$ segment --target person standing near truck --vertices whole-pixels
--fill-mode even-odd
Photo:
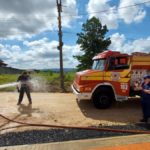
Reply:
[[[140,122],[144,122],[147,123],[149,118],[150,118],[150,75],[146,75],[142,78],[144,79],[143,83],[140,84],[137,82],[134,83],[135,87],[135,89],[134,87],[135,91],[141,91],[141,103],[142,107],[143,117],[140,121]]]
[[[20,82],[20,89],[17,87],[19,93],[19,97],[17,105],[20,105],[23,99],[24,95],[25,92],[27,96],[29,101],[29,104],[32,104],[32,101],[30,91],[30,85],[29,81],[31,78],[27,71],[25,71],[18,77],[17,82]]]
[[[142,85],[142,90],[141,101],[143,113],[143,119],[139,120],[142,122],[143,122],[147,123],[149,118],[150,118],[150,75],[145,75],[144,77],[144,81]]]

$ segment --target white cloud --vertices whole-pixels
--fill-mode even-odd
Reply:
[[[59,68],[59,52],[57,48],[58,42],[56,41],[50,41],[46,38],[41,39],[33,41],[25,41],[23,42],[24,48],[23,50],[19,45],[6,45],[0,44],[0,59],[4,60],[9,66],[17,68],[30,69],[34,69],[55,68]],[[150,36],[144,39],[139,39],[132,41],[128,41],[125,36],[125,35],[117,33],[116,33],[112,35],[111,36],[111,40],[112,42],[109,48],[110,49],[114,51],[120,51],[125,53],[140,52],[150,52]],[[75,67],[78,63],[78,61],[73,58],[74,55],[78,55],[82,54],[82,52],[79,45],[69,46],[71,45],[65,45],[64,43],[63,49],[63,53],[64,67],[66,68],[70,68]]]
[[[32,68],[36,69],[53,68],[59,68],[59,51],[57,48],[58,42],[56,41],[50,41],[46,38],[44,38],[40,40],[28,42],[30,41],[25,41],[23,42],[25,49],[23,50],[20,49],[22,48],[18,45],[12,45],[14,46],[6,45],[0,45],[0,59],[4,60],[9,66],[17,68],[32,69]],[[77,61],[73,59],[73,55],[79,54],[80,50],[80,47],[77,45],[73,46],[65,45],[63,47],[63,53],[64,67],[67,68],[71,68],[76,66],[78,62]]]
[[[137,22],[141,22],[146,15],[146,11],[139,11],[138,15],[136,17],[135,15],[134,21]]]
[[[125,41],[126,40],[124,35],[122,33],[121,35],[118,33],[116,33],[112,35],[111,38],[111,46],[110,46],[112,50],[119,51],[121,51]]]
[[[125,7],[129,5],[134,5],[138,2],[139,3],[141,2],[138,0],[121,0],[120,3],[119,7],[123,9],[119,9],[118,11],[119,15],[119,17],[125,21],[125,23],[129,24],[133,22],[138,22],[142,21],[142,19],[146,16],[146,12],[147,11],[143,10],[143,6],[141,5],[135,6],[137,7],[131,7],[123,8],[121,7]]]
[[[6,38],[4,39],[12,38],[16,38],[29,37],[31,36],[47,30],[52,30],[57,28],[57,21],[58,23],[57,16],[57,12],[56,1],[54,0],[15,0],[11,1],[5,0],[1,0],[0,3],[0,22],[1,26],[0,31],[0,38]],[[71,15],[77,15],[76,0],[63,0],[63,5],[64,3],[66,7],[62,7],[63,11],[62,16],[66,16],[62,20],[62,26],[67,27],[69,27],[71,22],[76,17],[71,17]]]
[[[4,48],[4,47],[1,43],[0,46],[0,50]]]
[[[87,10],[89,14],[89,16],[90,18],[94,16],[98,17],[101,20],[102,24],[106,24],[107,25],[109,29],[116,28],[118,27],[117,18],[118,18],[118,14],[113,11],[116,7],[114,6],[112,7],[108,4],[109,0],[89,0],[89,2],[87,6]],[[100,13],[102,12],[99,12],[105,10],[109,10],[105,12]],[[98,13],[93,13],[93,12],[97,12]]]
[[[143,39],[139,39],[132,41],[127,41],[126,37],[122,34],[116,33],[112,35],[111,38],[112,43],[111,44],[109,48],[112,50],[119,51],[127,53],[129,53],[129,54],[133,52],[146,52],[146,53],[150,52],[150,36],[144,39],[143,37]]]
[[[144,10],[144,6],[149,6],[148,3],[142,4],[144,5],[139,5],[133,6],[134,5],[138,3],[143,3],[143,1],[141,0],[120,0],[119,6],[111,6],[109,3],[110,0],[100,0],[102,1],[96,0],[89,0],[89,2],[87,6],[87,11],[89,14],[89,18],[93,17],[94,16],[98,17],[101,21],[103,25],[106,24],[109,29],[114,29],[118,28],[118,24],[120,20],[124,21],[126,24],[137,23],[141,22],[145,17],[146,15],[146,10]],[[131,6],[131,5],[134,7],[125,7],[127,6]]]

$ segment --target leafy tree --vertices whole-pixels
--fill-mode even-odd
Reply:
[[[5,64],[1,59],[0,62],[0,67],[3,67],[8,65],[6,64]]]
[[[91,68],[92,64],[92,59],[95,55],[104,51],[105,49],[106,51],[108,47],[111,43],[110,38],[106,38],[105,40],[105,35],[108,31],[107,27],[106,25],[102,26],[100,21],[96,17],[90,18],[92,19],[87,20],[87,22],[83,24],[82,29],[83,32],[77,34],[78,37],[77,44],[79,44],[82,52],[83,52],[83,55],[77,55],[73,57],[79,61],[79,65],[77,66],[77,70],[83,70]]]

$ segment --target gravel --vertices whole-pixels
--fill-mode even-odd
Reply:
[[[97,138],[108,137],[117,136],[128,135],[132,135],[128,133],[117,133],[113,132],[97,131],[84,130],[74,129],[49,129],[47,130],[36,130],[20,132],[11,132],[3,134],[0,135],[0,147],[4,146],[23,145],[29,144],[44,143],[57,142],[73,140],[86,139]],[[147,126],[132,125],[128,125],[126,126],[112,126],[111,128],[115,129],[134,130],[146,130],[148,129]]]

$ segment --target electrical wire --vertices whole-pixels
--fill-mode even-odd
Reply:
[[[82,16],[86,16],[90,14],[101,13],[112,11],[119,9],[125,9],[131,7],[135,7],[141,5],[143,5],[147,3],[150,3],[150,1],[145,1],[145,2],[133,4],[134,5],[129,5],[116,8],[108,9],[99,11],[91,12],[87,14],[84,13],[82,14],[77,15],[79,16],[75,15],[65,15],[63,16],[62,14],[62,17],[75,17]],[[63,12],[66,13],[70,13],[68,12]]]
[[[117,8],[117,7],[111,9],[107,9],[99,11],[91,12],[87,14],[83,13],[82,13],[78,15],[63,15],[60,17],[73,17],[86,16],[90,14],[101,13],[108,12],[114,10],[121,9],[125,9],[131,7],[135,7],[141,5],[143,5],[147,3],[150,3],[150,1],[144,1],[146,2],[136,3],[132,5],[128,5],[120,7]],[[57,18],[57,16],[47,16],[47,18]],[[2,21],[2,20],[7,22],[9,20],[3,19],[5,18],[0,18],[0,21]],[[23,16],[24,21],[25,20],[25,16]],[[12,17],[10,21],[13,21],[13,19]],[[68,12],[62,12],[65,13],[70,13]],[[41,17],[44,16],[46,15],[41,15]]]

